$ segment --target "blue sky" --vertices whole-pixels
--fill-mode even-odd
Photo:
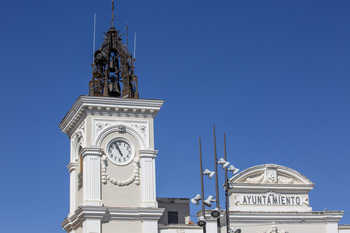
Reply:
[[[223,133],[227,135],[228,160],[242,170],[259,164],[274,163],[290,167],[302,173],[317,185],[310,193],[310,203],[314,210],[342,210],[350,214],[349,193],[350,135],[350,65],[350,2],[346,0],[290,1],[271,0],[165,1],[115,1],[117,28],[123,31],[127,19],[130,33],[129,47],[133,51],[133,34],[137,32],[136,73],[139,77],[140,98],[166,100],[155,120],[155,143],[159,151],[157,161],[157,197],[193,197],[200,192],[198,154],[198,137],[202,138],[204,168],[214,169],[212,126],[216,125],[218,156],[223,155]],[[0,175],[2,209],[0,216],[3,232],[63,232],[59,224],[68,215],[69,177],[67,166],[69,159],[69,139],[59,130],[58,125],[79,95],[87,95],[91,74],[93,27],[93,14],[97,13],[96,48],[102,43],[103,31],[108,31],[110,14],[110,1],[85,0],[69,1],[18,0],[0,2],[1,81],[0,103],[3,108],[0,118],[2,123],[1,146],[2,167]],[[214,179],[205,183],[206,196],[214,193]],[[350,225],[350,215],[346,213],[340,223]],[[200,208],[190,205],[193,214]],[[219,179],[223,182],[223,173],[220,169]],[[221,191],[221,201],[225,197]]]

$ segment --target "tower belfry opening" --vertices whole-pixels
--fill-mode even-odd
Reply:
[[[117,97],[139,99],[138,84],[138,79],[134,72],[134,65],[135,59],[133,58],[126,45],[123,44],[120,32],[113,27],[113,22],[114,16],[113,11],[114,5],[112,0],[112,20],[111,27],[107,33],[105,33],[104,41],[99,49],[94,52],[94,61],[92,65],[93,69],[92,74],[92,79],[89,83],[89,95],[92,96]]]

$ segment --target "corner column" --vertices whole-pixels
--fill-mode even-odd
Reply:
[[[82,153],[83,163],[83,205],[88,206],[102,206],[101,193],[101,160],[102,150],[97,147],[90,147],[83,149]]]
[[[140,156],[141,172],[141,206],[144,207],[150,207],[157,208],[158,206],[157,202],[156,201],[156,194],[155,173],[155,161],[156,155],[158,151],[154,150],[140,150],[139,152]]]
[[[69,215],[70,215],[74,214],[76,202],[75,203],[76,193],[76,175],[77,163],[72,162],[70,163],[69,163],[68,167],[70,175],[70,211]]]

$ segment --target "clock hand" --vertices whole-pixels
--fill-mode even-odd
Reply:
[[[121,156],[122,158],[123,156],[123,155],[117,143],[116,142],[116,147],[119,152]]]

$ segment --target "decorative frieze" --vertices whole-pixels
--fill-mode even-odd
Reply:
[[[126,132],[134,133],[134,136],[138,136],[142,139],[143,143],[140,143],[147,147],[149,147],[145,145],[149,145],[149,122],[145,121],[119,121],[113,120],[99,119],[95,119],[94,122],[94,136],[93,141],[95,141],[95,145],[98,145],[98,141],[102,141],[101,140],[102,135],[106,135],[106,132],[111,133],[111,132],[128,133]]]

